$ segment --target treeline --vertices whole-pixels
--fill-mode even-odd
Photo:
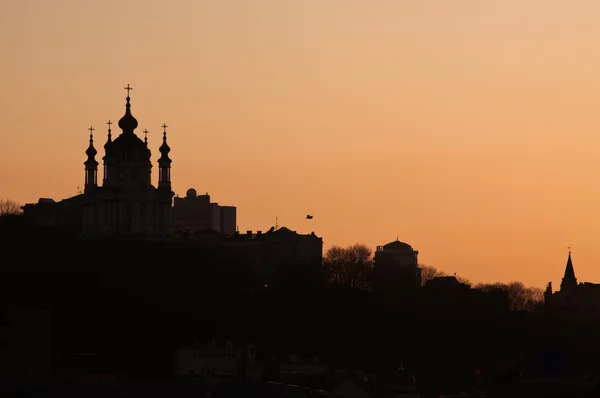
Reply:
[[[333,246],[325,252],[323,262],[327,283],[345,287],[371,291],[374,266],[373,251],[366,245],[358,243],[347,247]],[[535,287],[529,287],[520,282],[500,283],[481,283],[474,285],[467,279],[458,275],[454,275],[459,282],[484,292],[492,292],[503,291],[508,293],[509,303],[509,310],[514,311],[541,312],[543,306],[544,295],[542,289]],[[421,284],[425,285],[434,278],[450,275],[432,266],[426,265],[420,265],[422,272]]]

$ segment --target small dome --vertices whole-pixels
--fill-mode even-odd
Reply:
[[[91,158],[95,157],[97,155],[97,151],[91,142],[90,141],[90,145],[86,151],[86,155]]]
[[[167,165],[171,164],[172,161],[169,157],[170,148],[167,143],[166,132],[166,127],[165,130],[163,134],[163,142],[159,149],[161,156],[158,161],[160,165],[166,166]]]
[[[163,140],[163,144],[160,146],[159,150],[161,153],[162,154],[166,156],[170,151],[171,150],[166,141],[166,133]]]
[[[126,112],[124,116],[119,120],[118,125],[123,131],[125,133],[132,133],[136,129],[138,125],[138,121],[132,116],[130,109],[131,108],[130,101],[130,97],[127,97],[126,100],[127,101],[126,106]]]
[[[195,198],[197,195],[197,191],[195,189],[191,188],[187,190],[186,195],[187,198]]]
[[[385,245],[382,247],[386,250],[403,251],[413,251],[413,249],[409,244],[396,240]]]
[[[416,380],[412,374],[412,373],[406,370],[401,366],[395,370],[388,376],[387,383],[388,390],[399,393],[413,392],[417,390]]]
[[[97,154],[97,150],[95,148],[93,144],[93,136],[94,135],[90,134],[89,145],[86,151],[85,152],[88,158],[84,164],[87,166],[96,166],[98,163],[95,158]]]

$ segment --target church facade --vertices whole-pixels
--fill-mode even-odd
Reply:
[[[139,123],[133,116],[131,110],[130,88],[128,84],[124,117],[119,120],[118,125],[122,132],[113,141],[110,120],[103,158],[103,177],[101,185],[98,180],[98,152],[94,145],[93,127],[90,127],[89,145],[86,151],[84,191],[76,196],[57,202],[47,199],[42,199],[36,204],[28,204],[23,207],[25,217],[35,224],[70,228],[79,235],[86,237],[137,236],[168,236],[172,231],[172,202],[174,194],[171,187],[171,169],[170,148],[167,143],[167,125],[163,124],[163,135],[162,144],[159,148],[160,156],[158,160],[158,186],[151,185],[152,171],[151,153],[146,136],[143,140],[134,133]]]

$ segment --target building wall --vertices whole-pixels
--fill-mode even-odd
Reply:
[[[221,229],[220,231],[222,234],[230,236],[235,234],[237,227],[237,214],[236,207],[232,206],[221,206]]]
[[[235,348],[230,342],[226,342],[223,346],[218,346],[214,341],[206,345],[201,345],[196,343],[191,346],[179,348],[175,353],[175,376],[180,378],[185,377],[198,377],[230,379],[246,379],[252,375],[256,361],[255,356],[255,349],[253,345],[248,345],[243,348]]]
[[[6,320],[4,342],[6,346],[1,359],[3,373],[0,378],[4,383],[19,384],[41,384],[49,382],[52,376],[51,331],[51,314],[49,310],[34,308],[10,308],[7,313]]]
[[[377,247],[374,258],[374,290],[383,291],[397,291],[411,289],[415,289],[421,286],[421,270],[418,266],[418,251],[413,250],[411,246],[402,242],[396,241]]]
[[[307,267],[320,267],[322,263],[323,243],[322,238],[318,237],[313,233],[302,235],[283,227],[278,230],[272,229],[265,233],[259,230],[255,233],[248,231],[244,234],[236,233],[223,241],[222,245],[231,249],[247,257],[256,267],[257,274],[259,278],[267,277],[277,270],[286,267],[298,266]]]
[[[221,229],[221,211],[220,206],[216,203],[210,203],[211,228],[217,230],[218,232],[222,232]]]
[[[560,316],[577,316],[581,318],[600,318],[600,284],[596,284],[586,282],[577,284],[577,288],[558,291],[550,294],[546,294],[545,301],[546,311],[552,314]]]
[[[226,235],[234,235],[236,228],[236,208],[232,206],[221,206],[217,203],[211,203],[209,194],[197,195],[195,190],[191,189],[187,192],[186,197],[178,197],[174,198],[173,209],[173,224],[175,228],[180,231],[198,231],[206,229],[212,229]]]

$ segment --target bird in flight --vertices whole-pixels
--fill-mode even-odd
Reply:
[[[306,219],[310,219],[308,220],[313,219],[313,215],[306,215]]]

